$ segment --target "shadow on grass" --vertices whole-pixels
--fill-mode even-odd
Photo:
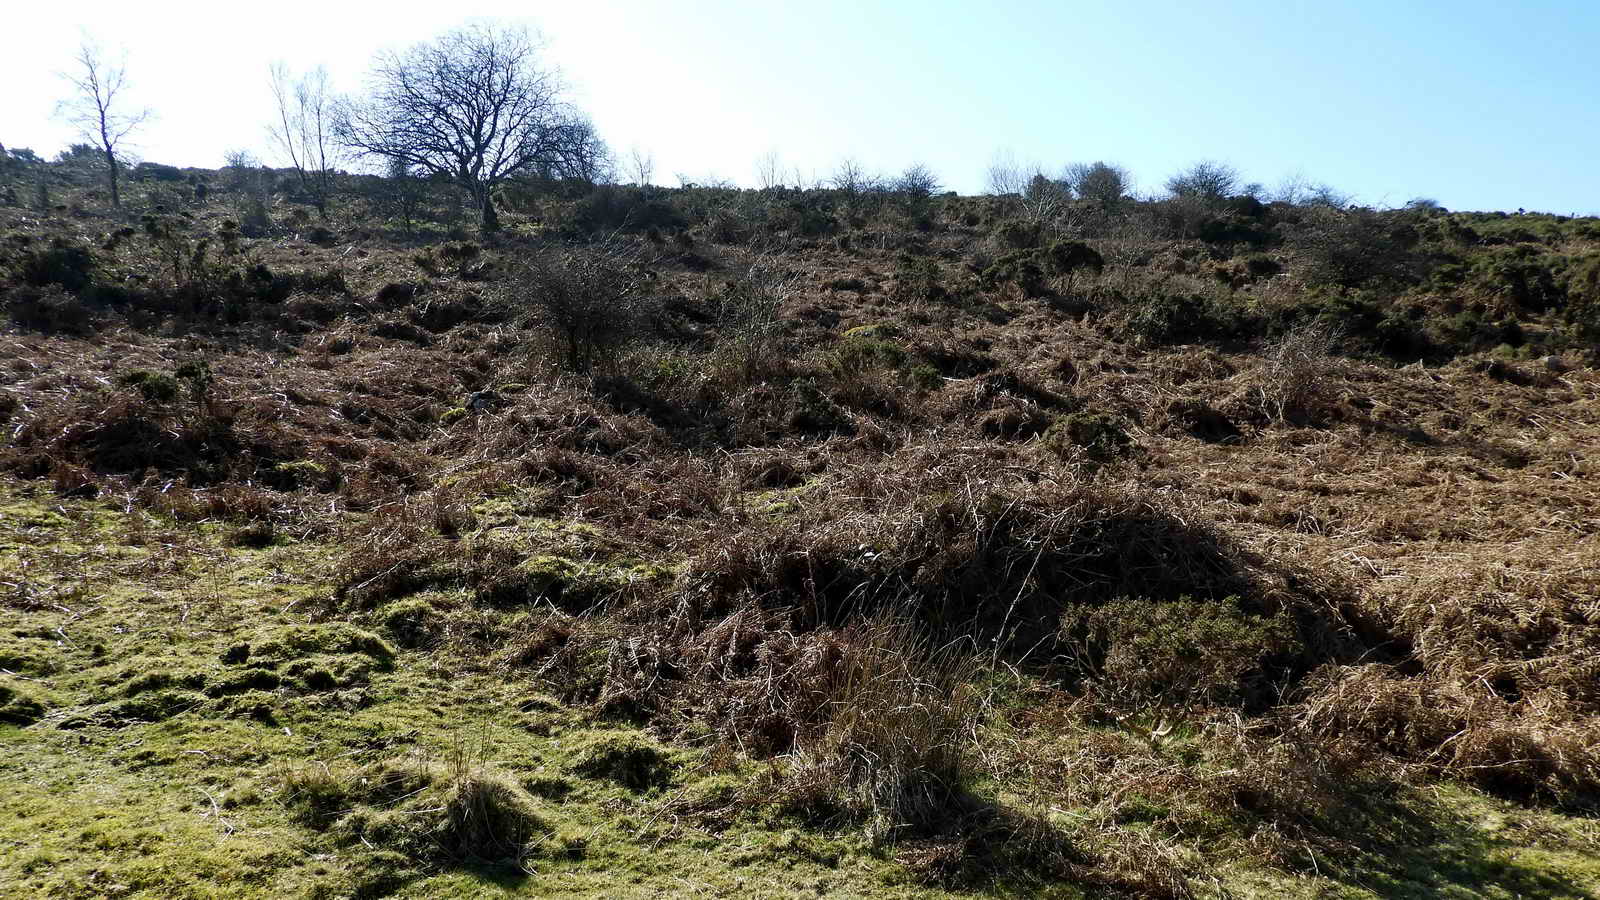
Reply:
[[[1331,880],[1385,897],[1590,897],[1600,876],[1600,864],[1589,847],[1543,830],[1501,838],[1489,829],[1493,813],[1473,808],[1472,802],[1447,790],[1431,796],[1420,789],[1405,789],[1392,796],[1371,798],[1351,811],[1347,834],[1354,850],[1342,859],[1303,859],[1303,871],[1314,871]],[[1511,825],[1519,812],[1533,818],[1538,812],[1517,805],[1509,815]]]

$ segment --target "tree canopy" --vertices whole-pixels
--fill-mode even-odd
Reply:
[[[469,190],[482,211],[485,231],[499,227],[491,197],[493,187],[515,174],[529,172],[552,177],[591,177],[605,151],[587,120],[565,99],[558,74],[540,63],[538,45],[526,29],[474,23],[402,52],[383,52],[375,60],[369,76],[368,97],[343,103],[336,132],[342,144],[360,153],[399,162],[420,171],[449,178]]]

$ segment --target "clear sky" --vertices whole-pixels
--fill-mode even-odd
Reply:
[[[1600,0],[1116,0],[990,0],[815,0],[779,3],[756,0],[527,0],[517,3],[123,3],[17,3],[0,18],[7,33],[0,59],[0,142],[54,155],[73,135],[52,113],[83,27],[110,50],[126,50],[134,100],[159,114],[137,137],[139,157],[172,164],[218,166],[229,149],[249,149],[273,162],[264,127],[271,114],[266,69],[278,59],[297,69],[325,63],[339,90],[357,91],[374,50],[425,40],[473,15],[526,23],[544,32],[548,57],[619,157],[636,146],[654,156],[656,183],[716,176],[753,185],[758,157],[777,150],[787,171],[823,178],[847,155],[878,171],[926,162],[952,190],[982,191],[988,165],[1001,149],[1053,171],[1068,162],[1102,159],[1127,166],[1141,190],[1155,192],[1169,174],[1199,159],[1222,159],[1269,188],[1296,173],[1382,206],[1426,195],[1452,208],[1600,213]]]

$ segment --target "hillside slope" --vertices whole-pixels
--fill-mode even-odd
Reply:
[[[7,744],[0,889],[21,896],[399,895],[740,893],[1582,897],[1600,894],[1600,542],[1597,488],[1600,222],[1549,217],[1132,200],[1038,222],[1006,198],[522,185],[502,196],[506,233],[475,242],[448,194],[434,187],[401,213],[383,179],[350,179],[326,223],[282,187],[258,210],[237,173],[187,173],[214,186],[202,202],[185,182],[134,183],[123,214],[99,209],[88,180],[52,168],[54,208],[0,207],[2,487],[0,511],[0,739]]]

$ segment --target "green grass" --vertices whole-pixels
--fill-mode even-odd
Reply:
[[[751,801],[771,768],[707,746],[689,746],[557,701],[531,680],[391,642],[384,634],[338,620],[319,621],[336,547],[287,541],[260,550],[226,546],[219,526],[181,524],[102,501],[65,500],[7,481],[0,505],[0,678],[43,706],[37,723],[0,727],[0,895],[21,897],[668,896],[949,896],[916,880],[895,845],[873,844],[858,826],[811,827],[774,805]],[[1600,893],[1600,831],[1593,820],[1518,805],[1449,785],[1405,790],[1367,814],[1344,859],[1314,861],[1289,875],[1246,856],[1207,855],[1205,840],[1160,829],[1173,818],[1162,797],[1128,798],[1112,831],[1085,820],[1085,809],[1056,809],[1052,814],[1091,852],[1100,835],[1145,835],[1202,864],[1199,893],[1236,896],[1584,897]],[[488,772],[530,809],[528,854],[521,867],[458,858],[426,842],[454,783],[450,772]],[[1085,885],[1001,879],[979,889],[997,895],[1095,896]],[[398,798],[371,787],[375,774],[397,765],[431,773],[432,787]],[[1173,766],[1206,764],[1176,733],[1168,755]],[[325,815],[307,815],[306,785],[330,792]],[[598,535],[554,521],[546,529],[582,545]],[[1248,832],[1218,812],[1213,834],[1229,842]],[[1021,708],[1026,691],[995,691],[996,704]]]
[[[844,890],[857,895],[901,896],[912,892],[899,865],[855,835],[791,835],[756,818],[711,826],[672,810],[676,804],[746,779],[711,766],[704,751],[665,745],[635,729],[606,724],[496,675],[460,676],[423,651],[395,651],[378,637],[344,623],[310,623],[308,599],[327,591],[326,548],[293,544],[260,551],[222,547],[207,528],[179,525],[93,503],[24,496],[8,489],[0,548],[0,567],[25,574],[25,585],[0,610],[7,662],[24,667],[13,681],[50,701],[43,720],[29,729],[0,725],[0,893],[9,896],[341,896],[396,888],[402,896],[588,895],[639,896],[707,890],[777,896]],[[440,766],[463,755],[510,775],[533,796],[542,826],[524,873],[504,866],[431,864],[306,825],[285,794],[293,772],[317,766],[348,774],[389,760],[416,757]],[[252,687],[239,673],[276,674]]]

